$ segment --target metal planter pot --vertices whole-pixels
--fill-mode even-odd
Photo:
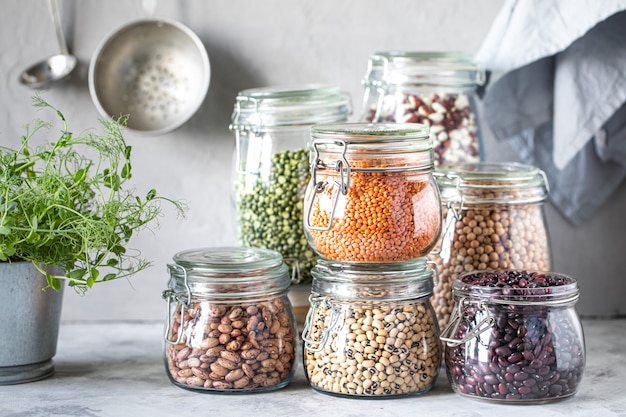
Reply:
[[[0,263],[0,385],[24,383],[43,379],[52,375],[54,371],[53,358],[56,352],[62,303],[63,289],[56,291],[52,289],[42,290],[48,285],[44,276],[29,262]]]

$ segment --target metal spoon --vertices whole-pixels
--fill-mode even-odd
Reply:
[[[23,84],[36,89],[42,89],[47,87],[52,84],[65,78],[73,71],[77,63],[77,58],[69,53],[61,25],[59,10],[56,0],[49,0],[48,3],[52,17],[56,32],[57,39],[61,53],[51,56],[44,60],[28,68],[20,75],[19,80]]]

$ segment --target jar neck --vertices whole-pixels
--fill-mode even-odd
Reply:
[[[455,300],[477,301],[483,304],[494,305],[568,306],[575,304],[579,297],[579,288],[576,280],[566,275],[548,272],[520,273],[522,277],[517,284],[505,284],[501,282],[493,283],[499,275],[510,274],[510,271],[494,272],[474,272],[465,274],[457,278],[454,282],[452,290]],[[477,279],[477,274],[486,274],[486,279]],[[527,283],[526,276],[531,277]],[[479,283],[476,281],[484,281]]]
[[[280,254],[270,250],[255,248],[237,247],[233,248],[218,248],[200,249],[182,252],[174,256],[174,263],[167,265],[170,273],[169,291],[179,296],[211,298],[227,300],[232,299],[252,299],[285,292],[291,283],[289,271]]]
[[[327,297],[333,300],[376,302],[414,300],[430,297],[433,291],[433,271],[427,264],[426,259],[421,258],[414,260],[396,263],[374,264],[352,264],[320,260],[311,272],[313,276],[312,291],[313,296]]]
[[[455,202],[459,205],[486,204],[518,204],[541,203],[547,198],[549,191],[547,179],[544,172],[533,166],[515,163],[492,163],[481,162],[450,165],[435,170],[434,175],[441,193],[442,202],[447,203]]]
[[[312,130],[310,148],[312,152],[312,160],[315,164],[314,168],[321,169],[329,168],[336,170],[339,162],[346,168],[356,171],[401,171],[416,170],[429,172],[433,170],[434,162],[433,145],[429,135],[428,127],[418,124],[375,124],[348,123],[342,124],[313,126]]]
[[[340,91],[338,87],[332,86],[311,85],[298,87],[272,87],[244,90],[238,94],[232,115],[230,129],[235,132],[259,135],[284,128],[294,128],[322,123],[332,123],[345,121],[352,110],[351,101],[348,94]]]
[[[418,88],[444,88],[452,90],[457,89],[474,89],[486,82],[485,71],[472,62],[471,58],[467,54],[459,52],[419,52],[397,51],[377,52],[371,56],[368,63],[368,68],[364,78],[363,83],[366,87],[387,89],[399,86]]]

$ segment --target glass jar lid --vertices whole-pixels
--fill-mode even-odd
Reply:
[[[406,168],[429,169],[434,168],[433,155],[433,144],[429,134],[429,128],[424,125],[412,123],[340,123],[325,125],[316,125],[311,128],[312,141],[310,147],[318,155],[323,154],[337,157],[332,159],[345,158],[352,162],[363,162],[349,167],[355,171],[370,168]],[[380,164],[380,158],[385,158],[385,162]]]
[[[485,71],[476,65],[469,54],[461,52],[427,52],[405,51],[384,51],[373,54],[369,59],[367,71],[362,83],[367,86],[382,87],[386,85],[431,86],[459,88],[482,86],[485,82]]]
[[[355,301],[386,301],[416,299],[432,296],[434,270],[428,267],[426,258],[418,258],[413,260],[397,263],[385,263],[369,264],[333,262],[321,258],[311,272],[313,276],[312,293],[333,298],[344,299]]]
[[[174,263],[167,266],[171,277],[169,287],[175,294],[188,293],[193,296],[201,296],[223,298],[237,298],[252,297],[275,294],[286,290],[291,282],[288,268],[284,262],[281,254],[272,250],[248,247],[218,247],[194,249],[180,252],[173,256]]]
[[[352,110],[350,96],[335,86],[312,84],[299,86],[278,86],[247,89],[238,93],[232,116],[231,130],[236,131],[252,130],[258,132],[264,129],[322,123],[330,123],[345,120]]]
[[[446,202],[455,201],[460,201],[471,204],[516,203],[524,204],[544,201],[547,197],[549,192],[548,182],[544,172],[538,168],[525,164],[505,162],[478,162],[476,163],[465,163],[448,165],[435,169],[434,175],[441,193],[442,201]]]
[[[469,300],[482,301],[486,304],[537,305],[566,304],[574,302],[578,299],[579,291],[577,280],[570,276],[564,274],[552,272],[535,272],[508,270],[500,271],[475,271],[462,274],[454,280],[452,290],[454,297]]]

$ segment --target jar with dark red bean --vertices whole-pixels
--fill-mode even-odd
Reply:
[[[533,166],[507,162],[479,162],[454,164],[437,168],[434,174],[441,195],[442,207],[445,212],[441,238],[434,249],[428,256],[430,260],[436,263],[439,274],[439,281],[434,290],[432,302],[442,329],[447,324],[453,307],[452,288],[455,278],[463,273],[479,270],[501,270],[508,269],[542,271],[551,271],[551,255],[548,229],[544,214],[544,204],[549,192],[548,184],[543,171]]]
[[[456,52],[429,52],[387,51],[373,54],[369,59],[368,68],[362,84],[365,88],[363,106],[360,120],[366,122],[386,122],[419,123],[429,126],[437,166],[460,162],[476,162],[481,160],[481,139],[476,107],[476,89],[485,82],[485,72],[476,65],[468,54]]]
[[[311,178],[305,194],[304,216],[305,236],[318,255],[327,260],[355,263],[372,263],[401,262],[425,256],[437,242],[441,227],[441,204],[438,190],[433,177],[432,143],[425,126],[417,124],[382,124],[343,123],[331,125],[316,125],[311,128]]]
[[[257,248],[235,247],[231,248],[204,248],[180,252],[174,256],[174,263],[168,265],[171,281],[162,295],[168,302],[168,317],[165,335],[165,364],[168,377],[174,385],[186,389],[205,392],[232,393],[249,393],[273,390],[286,386],[292,380],[296,365],[297,330],[293,310],[287,295],[291,281],[289,269],[278,252]]]
[[[577,281],[573,277],[551,272],[531,272],[509,270],[496,272],[482,271],[465,274],[455,280],[453,291],[455,302],[455,309],[448,325],[442,332],[441,338],[444,342],[445,360],[447,374],[454,391],[464,396],[508,403],[541,403],[564,399],[575,394],[582,378],[585,365],[585,345],[582,327],[574,306],[579,296]]]

